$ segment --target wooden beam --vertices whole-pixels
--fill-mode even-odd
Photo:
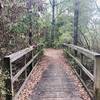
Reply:
[[[17,100],[19,95],[25,86],[26,84],[33,72],[38,66],[37,66],[39,62],[37,62],[32,70],[28,76],[25,81],[22,85],[18,92],[17,93],[13,98],[13,100]]]
[[[13,94],[13,90],[12,88],[13,84],[12,86],[11,75],[11,67],[10,58],[8,57],[9,58],[5,57],[4,60],[3,71],[6,76],[5,82],[6,94],[6,100],[12,100]]]
[[[85,89],[89,95],[91,99],[92,100],[93,98],[93,94],[91,93],[83,80],[74,68],[71,66],[73,70],[81,82]]]
[[[78,59],[69,53],[67,52],[69,55],[69,56],[73,58],[80,67],[81,69],[82,67],[82,69],[90,79],[94,82],[94,76],[84,67]]]
[[[95,100],[100,100],[100,54],[95,52],[93,52],[84,48],[70,44],[62,44],[65,46],[74,50],[77,50],[80,54],[81,52],[81,62],[72,55],[73,54],[68,53],[80,66],[82,69],[89,77],[94,83],[95,96]],[[93,60],[94,62],[94,75],[93,75],[84,67],[82,63],[83,63],[83,57],[82,56],[84,55],[89,58]]]
[[[95,77],[95,88],[94,86],[95,90],[95,100],[100,100],[100,56],[96,56],[95,59],[94,73]]]
[[[62,44],[64,45],[71,48],[71,49],[76,50],[80,53],[81,53],[87,57],[93,60],[95,60],[95,56],[100,56],[100,54],[95,52],[93,52],[89,50],[75,45],[69,44]]]
[[[35,58],[36,59],[40,54],[41,56],[41,52],[43,51],[43,44],[38,44],[36,48],[33,48],[31,45],[30,47],[19,51],[8,56],[5,56],[3,60],[4,63],[3,64],[4,68],[3,66],[3,71],[6,76],[5,82],[6,94],[6,100],[12,100],[14,97],[15,96],[14,93],[13,88],[14,90],[13,86],[13,83],[17,80],[15,79],[19,79],[17,78],[25,71],[27,67],[31,67],[29,66],[31,63],[31,66]],[[32,53],[32,58],[31,59],[27,64],[26,61],[22,63],[26,63],[14,77],[12,74],[12,70],[13,72],[12,67],[12,63],[17,60],[26,55],[27,53],[32,52],[33,54],[33,50],[36,50],[36,54],[34,57]],[[32,65],[31,68],[30,73],[32,69]]]
[[[11,63],[15,61],[23,56],[33,50],[33,48],[31,47],[24,49],[12,54],[8,56],[5,57],[9,57],[11,62]]]
[[[18,78],[25,70],[33,61],[33,60],[37,58],[41,51],[37,53],[25,66],[13,77],[12,82],[14,83]]]

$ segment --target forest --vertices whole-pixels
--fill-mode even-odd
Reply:
[[[47,0],[46,1],[40,0],[31,1],[29,0],[1,0],[0,3],[0,56],[1,58],[6,54],[17,51],[28,46],[29,30],[30,22],[32,25],[32,40],[35,42],[42,42],[46,44],[49,44],[46,42],[50,42],[52,28],[52,4]],[[99,47],[100,39],[99,33],[100,31],[100,12],[99,3],[96,2],[96,0],[85,0],[83,1],[79,0],[78,9],[79,14],[78,15],[78,45],[85,47],[94,51],[99,51],[100,45]],[[55,0],[54,14],[55,12],[54,19],[55,29],[54,40],[54,44],[56,48],[60,43],[67,42],[73,42],[73,37],[74,37],[73,33],[74,23],[74,11],[75,7],[74,4],[74,0],[57,0],[56,2]],[[27,6],[31,6],[32,7],[31,10],[32,10],[31,15],[29,14],[28,9],[30,9],[31,8]],[[28,1],[33,2],[32,5],[31,5],[27,3]]]
[[[3,80],[5,76],[2,73],[2,59],[6,56],[30,46],[31,45],[42,43],[45,48],[61,48],[61,44],[65,43],[77,45],[81,47],[83,47],[89,50],[100,53],[100,1],[98,0],[0,0],[0,94],[1,96],[4,92],[3,85]]]

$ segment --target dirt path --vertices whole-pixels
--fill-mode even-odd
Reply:
[[[79,81],[72,71],[71,67],[64,61],[66,60],[63,55],[63,51],[61,50],[50,49],[46,49],[45,48],[44,53],[45,56],[43,57],[41,62],[43,62],[45,59],[46,61],[45,63],[47,67],[46,68],[42,75],[40,80],[38,84],[36,85],[28,99],[29,100],[90,100],[90,99],[87,94],[82,87],[81,83]]]

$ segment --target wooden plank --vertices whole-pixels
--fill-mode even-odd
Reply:
[[[37,58],[37,57],[41,52],[41,51],[37,53],[25,66],[13,77],[12,82],[14,83],[18,78],[25,70],[33,61],[33,60]]]
[[[91,98],[91,100],[93,99],[93,95],[89,90],[84,82],[75,69],[74,69],[72,66],[73,70],[77,76],[78,78],[81,82],[84,87]]]
[[[94,76],[83,66],[79,60],[69,53],[67,52],[69,55],[70,56],[77,62],[80,67],[81,69],[82,67],[82,69],[90,79],[94,82]]]
[[[79,52],[83,54],[87,57],[91,58],[91,59],[95,60],[95,57],[100,56],[100,54],[95,52],[93,52],[87,49],[77,46],[70,44],[62,44],[64,45],[73,49],[73,50],[77,50]]]
[[[28,64],[26,62],[26,54],[24,57],[25,62],[24,60],[24,65]],[[27,67],[25,70],[25,78],[27,78]]]
[[[32,73],[38,66],[37,67],[38,63],[39,62],[37,62],[32,70],[28,76],[25,81],[22,85],[20,89],[17,93],[13,98],[13,100],[17,100],[18,97],[21,92],[24,88],[28,80]]]
[[[26,54],[30,52],[34,49],[36,48],[33,48],[31,45],[30,47],[19,51],[10,55],[6,56],[8,58],[9,56],[11,63],[15,61],[20,58]],[[37,47],[42,46],[44,45],[42,44],[38,44]]]
[[[92,58],[90,59],[94,60],[94,76],[86,69],[85,68],[75,57],[70,54],[69,55],[80,65],[83,70],[90,78],[94,83],[95,96],[95,100],[100,100],[100,54],[95,52],[92,52],[88,50],[81,47],[76,46],[71,44],[63,44],[63,45],[68,47],[69,48],[73,48],[71,49],[76,50],[80,53],[86,56],[87,57]]]
[[[12,100],[13,95],[12,91],[12,87],[11,76],[11,70],[10,65],[11,65],[9,56],[8,58],[6,58],[8,57],[4,58],[4,60],[3,71],[7,78],[6,77],[5,81],[6,95],[6,100]]]
[[[19,51],[8,56],[5,56],[8,58],[9,56],[11,63],[15,61],[23,56],[33,50],[33,48],[31,47],[29,48],[27,48]]]
[[[95,92],[95,100],[100,100],[100,56],[98,57],[96,57],[95,60],[94,72],[95,80],[95,88],[94,86]]]

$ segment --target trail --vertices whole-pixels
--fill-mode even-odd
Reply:
[[[39,82],[33,90],[31,96],[30,95],[29,100],[90,100],[87,95],[83,88],[82,87],[81,83],[79,81],[72,71],[72,70],[68,63],[66,63],[66,59],[64,57],[63,52],[62,50],[50,49],[45,49],[44,52],[44,58],[48,61],[46,62],[47,67],[45,71],[43,73],[41,78]]]

